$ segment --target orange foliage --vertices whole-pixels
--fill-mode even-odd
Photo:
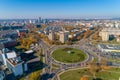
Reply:
[[[91,30],[87,30],[84,34],[84,37],[82,38],[88,38],[90,36],[91,32]]]
[[[80,80],[89,80],[87,76],[83,76],[83,78],[82,76]]]
[[[102,64],[101,68],[105,70],[109,70],[113,67],[107,66],[103,66]]]

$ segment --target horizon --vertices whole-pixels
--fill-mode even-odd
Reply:
[[[56,19],[85,19],[83,18],[89,19],[93,19],[97,18],[100,19],[104,19],[115,18],[120,16],[120,9],[119,11],[120,5],[119,6],[120,0],[1,0],[0,6],[0,10],[1,16],[0,14],[0,19],[35,19],[39,17],[45,18]]]
[[[78,20],[76,19],[82,20],[83,19],[87,20],[94,19],[96,20],[99,19],[97,20],[102,19],[100,20],[104,19],[102,20],[107,19],[119,19],[120,17],[119,16],[117,17],[111,17],[107,18],[109,17],[105,18],[53,18],[55,17],[51,18],[42,18],[41,16],[41,19],[62,19],[60,20],[64,19],[62,20],[67,19],[75,19]],[[0,20],[23,20],[21,19],[26,20],[35,20],[39,18],[39,17],[35,18],[0,18]]]

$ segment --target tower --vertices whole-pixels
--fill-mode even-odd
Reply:
[[[64,43],[68,40],[68,32],[60,32],[60,40],[63,44]]]
[[[108,41],[109,39],[109,33],[106,31],[105,31],[101,33],[102,37],[102,41]]]
[[[39,17],[36,22],[37,23],[41,23],[42,20],[41,17]]]

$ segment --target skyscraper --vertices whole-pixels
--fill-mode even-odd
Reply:
[[[66,31],[62,32],[60,32],[60,40],[63,44],[64,43],[68,40],[68,32]]]
[[[109,33],[107,32],[102,32],[102,41],[108,41],[109,39]]]
[[[38,18],[38,23],[41,23],[41,17]]]
[[[36,21],[37,24],[40,24],[42,21],[41,17],[39,17]]]

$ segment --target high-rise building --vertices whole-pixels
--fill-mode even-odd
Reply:
[[[38,20],[39,23],[41,23],[41,17],[39,17]]]
[[[51,40],[55,40],[55,35],[54,31],[51,31],[48,36],[49,39]]]
[[[39,17],[36,21],[37,25],[39,22],[39,25],[42,21],[41,17]]]
[[[108,41],[109,39],[109,33],[107,32],[103,32],[101,33],[102,37],[102,41]]]
[[[60,40],[63,44],[64,43],[68,40],[68,32],[66,31],[62,32],[60,32]]]

